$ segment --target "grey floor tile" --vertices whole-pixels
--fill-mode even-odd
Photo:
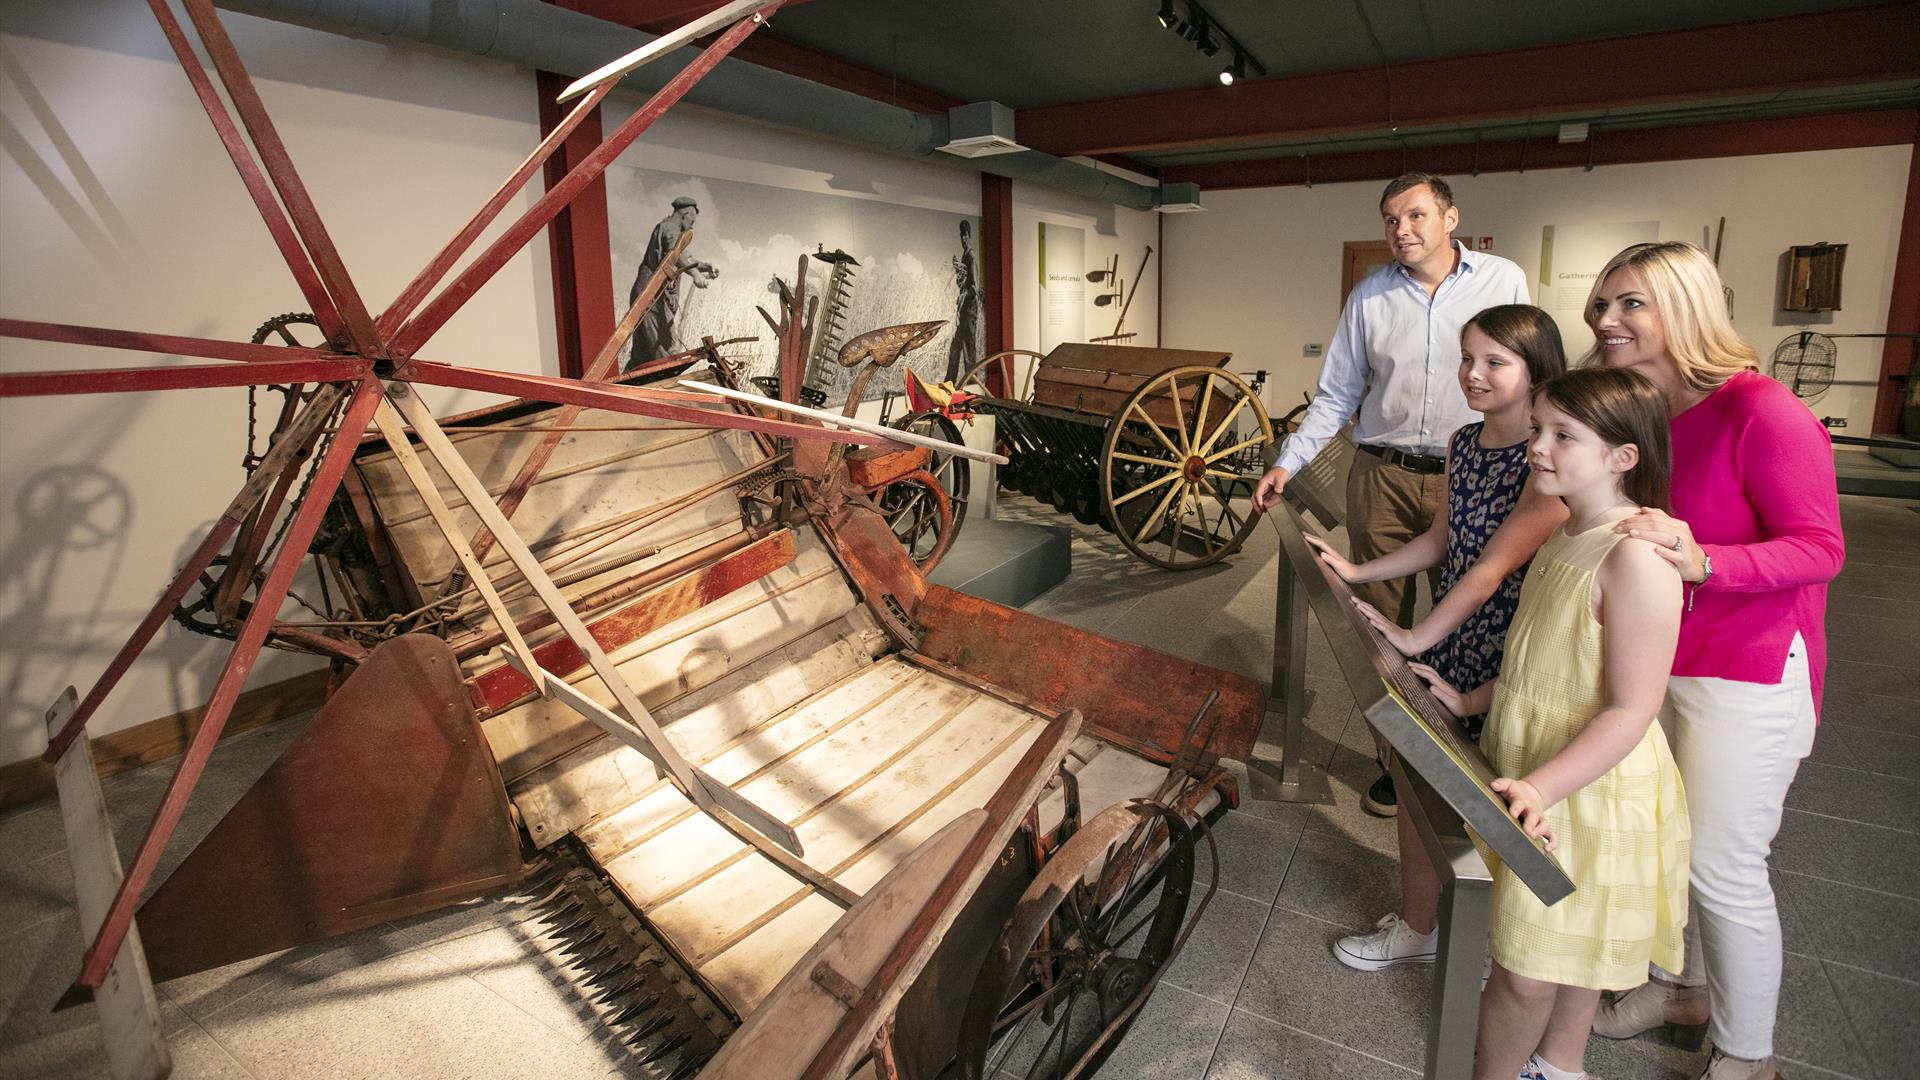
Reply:
[[[1237,1008],[1229,1017],[1207,1076],[1208,1080],[1404,1080],[1417,1072],[1268,1019]]]
[[[1900,667],[1830,657],[1824,687],[1843,692],[1869,693],[1906,702],[1909,709],[1919,707],[1914,704],[1920,701],[1920,687],[1912,673]]]
[[[1772,864],[1783,870],[1853,884],[1910,897],[1920,897],[1920,835],[1788,809],[1773,847]]]
[[[188,1026],[168,1036],[169,1050],[173,1063],[170,1080],[250,1080],[252,1074],[205,1030],[189,1020]]]
[[[1584,1069],[1590,1077],[1603,1077],[1607,1080],[1695,1080],[1707,1060],[1707,1051],[1684,1051],[1652,1034],[1629,1040],[1613,1040],[1595,1036],[1590,1038],[1585,1052]]]
[[[477,933],[446,939],[428,947],[450,969],[472,979],[570,1041],[578,1043],[591,1037],[599,1027],[598,1015],[581,992],[585,985],[563,955],[552,951],[555,943],[535,935],[527,924],[488,928]]]
[[[1841,724],[1831,726],[1823,725],[1817,734],[1809,761],[1920,781],[1920,736],[1879,730],[1861,726]]]
[[[57,805],[48,799],[31,805],[13,808],[0,818],[0,866],[11,866],[34,861],[65,850],[66,840],[63,822]]]
[[[74,903],[72,869],[69,857],[64,849],[19,862],[0,862],[0,940],[41,927],[48,921],[70,911]]]
[[[1214,829],[1221,860],[1221,889],[1270,905],[1285,876],[1300,832],[1281,823],[1256,817],[1240,811],[1230,811]]]
[[[1920,1017],[1920,983],[1898,980],[1833,962],[1824,963],[1827,974],[1872,1067],[1872,1076],[1882,1080],[1905,1080],[1912,1077],[1920,1034],[1916,1029],[1916,1017]]]
[[[1307,831],[1331,833],[1391,854],[1397,850],[1397,827],[1394,819],[1374,816],[1363,809],[1362,798],[1381,773],[1380,767],[1371,755],[1342,745],[1335,754],[1329,769],[1329,778],[1334,800],[1333,806],[1316,806],[1306,825]]]
[[[32,929],[0,939],[0,1077],[88,1077],[103,1071],[106,1060],[95,1007],[90,1003],[54,1012],[52,1006],[75,979],[84,947],[76,917],[70,910]],[[163,1031],[174,1032],[192,1022],[179,1008],[161,1001]]]
[[[1271,904],[1224,891],[1217,893],[1186,945],[1162,980],[1166,983],[1225,1004],[1231,1004],[1240,986],[1265,925]]]
[[[1860,692],[1838,689],[1830,684],[1824,689],[1821,713],[1821,730],[1816,736],[1816,749],[1829,728],[1852,727],[1867,728],[1920,737],[1920,707],[1905,699],[1869,692]]]
[[[1791,953],[1785,959],[1775,1035],[1775,1053],[1836,1072],[1859,1077],[1870,1076],[1871,1064],[1865,1048],[1861,1045],[1821,960]]]
[[[1787,949],[1908,980],[1920,980],[1920,900],[1785,872],[1776,874],[1776,894],[1781,897]],[[1916,1028],[1916,1049],[1920,1051],[1920,1028]]]
[[[402,935],[418,945],[431,945],[503,927],[515,926],[539,916],[542,908],[532,901],[539,899],[515,890],[456,904],[433,911],[394,920],[391,925]]]
[[[1382,915],[1399,910],[1401,893],[1398,860],[1391,855],[1330,833],[1308,831],[1302,838],[1285,881],[1275,902],[1278,907],[1359,931],[1370,930]]]
[[[1224,758],[1221,764],[1234,776],[1240,795],[1239,811],[1250,816],[1277,823],[1297,833],[1311,810],[1307,805],[1256,798],[1246,763]],[[1272,760],[1276,768],[1280,763],[1280,757],[1276,753]]]
[[[1097,1074],[1103,1080],[1203,1080],[1230,1010],[1228,1006],[1162,983],[1144,1006],[1129,1032]]]
[[[390,925],[384,924],[365,930],[173,979],[161,985],[161,992],[204,1025],[229,1009],[258,996],[279,997],[308,991],[357,968],[376,963],[417,948],[415,942]]]
[[[1799,810],[1912,832],[1920,832],[1920,780],[1885,775],[1825,764],[1810,759],[1802,764],[1786,799],[1786,805]],[[1836,732],[1827,731],[1820,738],[1830,738]],[[1896,738],[1882,733],[1869,733],[1886,738]]]
[[[1277,908],[1269,921],[1235,1005],[1258,1016],[1311,1033],[1407,1068],[1419,1069],[1424,1059],[1425,1026],[1430,1012],[1431,968],[1424,966],[1404,966],[1366,974],[1339,965],[1330,952],[1331,942],[1347,932],[1347,928]]]

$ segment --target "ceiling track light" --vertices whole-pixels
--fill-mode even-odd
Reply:
[[[1184,18],[1177,14],[1175,0],[1161,0],[1157,18],[1161,26],[1192,43],[1199,52],[1210,58],[1217,56],[1226,48],[1230,48],[1233,60],[1218,71],[1218,79],[1222,85],[1228,85],[1245,78],[1249,65],[1264,77],[1268,71],[1225,26],[1196,0],[1185,0]]]

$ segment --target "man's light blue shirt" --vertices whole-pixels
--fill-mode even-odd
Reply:
[[[1516,263],[1490,254],[1470,251],[1455,239],[1459,262],[1430,299],[1425,289],[1401,263],[1394,262],[1371,273],[1352,288],[1324,361],[1315,398],[1296,432],[1288,438],[1275,464],[1296,475],[1358,409],[1353,436],[1358,443],[1441,457],[1453,432],[1475,417],[1458,386],[1461,326],[1471,317],[1490,306],[1530,302],[1525,275]]]

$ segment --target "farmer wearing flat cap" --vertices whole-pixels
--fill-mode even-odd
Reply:
[[[685,275],[697,288],[705,288],[720,273],[712,264],[695,259],[690,252],[682,252],[678,264],[678,274],[666,284],[642,319],[635,333],[628,368],[673,354],[680,296],[679,275]],[[698,201],[686,195],[672,200],[671,211],[653,229],[629,295],[629,305],[635,300],[686,230],[691,228],[699,213]]]

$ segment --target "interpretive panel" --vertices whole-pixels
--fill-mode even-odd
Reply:
[[[1437,701],[1399,653],[1355,611],[1349,586],[1317,559],[1303,537],[1310,527],[1290,505],[1270,513],[1286,558],[1281,571],[1295,574],[1331,645],[1357,703],[1373,728],[1392,745],[1406,767],[1424,779],[1543,903],[1550,905],[1573,893],[1574,885],[1555,861],[1508,816],[1505,800],[1488,786],[1497,774],[1454,716]]]

